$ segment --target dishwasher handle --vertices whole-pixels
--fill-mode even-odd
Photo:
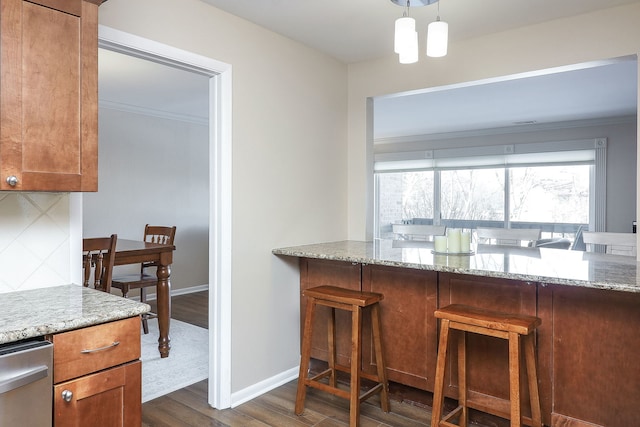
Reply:
[[[6,380],[0,381],[0,394],[2,394],[37,381],[44,378],[48,377],[48,366],[44,365],[33,368],[28,371],[21,374],[15,376]]]

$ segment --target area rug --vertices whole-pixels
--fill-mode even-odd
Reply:
[[[208,330],[183,322],[172,319],[170,325],[171,348],[169,357],[162,359],[157,349],[158,344],[157,340],[159,335],[157,319],[149,319],[149,334],[141,334],[142,386],[142,401],[146,402],[208,378]]]

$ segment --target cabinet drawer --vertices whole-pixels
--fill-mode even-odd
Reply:
[[[54,365],[54,383],[58,383],[124,363],[140,358],[140,320],[137,316],[117,321],[53,335]]]

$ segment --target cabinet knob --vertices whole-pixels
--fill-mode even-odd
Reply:
[[[10,186],[14,187],[16,186],[18,182],[18,178],[16,176],[12,175],[12,176],[7,177],[6,181]]]
[[[73,396],[73,392],[65,389],[65,390],[62,391],[61,395],[63,400],[67,402],[69,402],[72,400]]]

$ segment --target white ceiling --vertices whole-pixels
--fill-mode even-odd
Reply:
[[[511,126],[513,122],[528,121],[544,123],[637,114],[637,63],[635,59],[593,67],[577,67],[573,70],[524,78],[511,78],[501,82],[481,82],[375,99],[374,138],[451,132]],[[393,22],[404,10],[387,0],[322,0],[313,2],[306,0],[201,0],[210,4],[310,46],[348,63],[392,54]],[[99,94],[101,105],[132,110],[138,109],[169,116],[205,122],[208,115],[208,77],[122,54],[100,49],[99,64]],[[450,26],[450,40],[457,40],[622,4],[640,2],[640,0],[539,0],[535,2],[522,0],[440,0],[440,15]],[[424,27],[435,18],[437,5],[411,8],[411,15]]]
[[[395,19],[402,16],[403,8],[387,0],[201,0],[204,2],[321,51],[348,63],[382,57],[393,53],[393,32]],[[561,18],[640,1],[633,0],[439,0],[441,20],[449,22],[449,37],[451,41],[461,40]],[[427,6],[410,8],[410,15],[416,19],[421,41],[425,36],[428,23],[436,19],[438,3]]]
[[[435,88],[408,94],[400,94],[374,99],[374,138],[390,138],[414,135],[425,135],[460,132],[488,129],[521,127],[529,130],[563,122],[608,119],[637,115],[637,63],[635,59],[613,61],[603,64],[590,64],[570,69],[550,70],[539,72],[534,76],[513,76],[493,82],[474,82],[453,87]]]

